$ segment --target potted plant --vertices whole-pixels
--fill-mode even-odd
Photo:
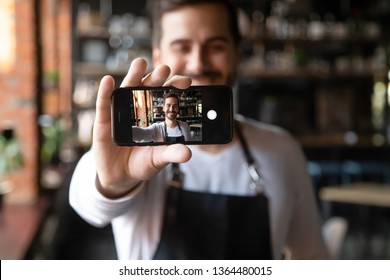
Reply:
[[[39,117],[39,122],[41,129],[42,136],[42,140],[40,152],[40,161],[42,165],[40,177],[41,175],[41,183],[40,181],[42,187],[47,190],[51,189],[54,190],[58,188],[63,180],[62,176],[63,176],[61,157],[60,155],[63,142],[66,135],[64,127],[64,121],[60,118],[47,115],[43,115]]]
[[[13,135],[13,130],[4,130],[0,135],[0,178],[4,178],[7,174],[19,168],[23,165],[23,157],[18,140]]]
[[[23,164],[23,156],[21,151],[20,144],[16,138],[13,134],[13,129],[5,129],[0,134],[0,207],[1,207],[4,195],[9,192],[13,188],[10,184],[6,179],[7,175],[12,172],[20,168]]]

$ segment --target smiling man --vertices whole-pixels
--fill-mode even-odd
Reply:
[[[70,203],[82,217],[93,225],[102,226],[112,223],[119,259],[281,259],[287,249],[293,259],[321,259],[329,258],[320,232],[320,221],[309,176],[306,169],[305,158],[297,142],[284,129],[235,116],[235,133],[231,143],[223,145],[186,146],[182,144],[153,147],[120,147],[113,144],[110,135],[110,96],[114,86],[114,79],[107,75],[102,81],[98,92],[92,149],[81,159],[76,169],[71,184]],[[239,48],[240,38],[236,8],[227,0],[155,0],[153,14],[153,60],[156,68],[145,76],[146,61],[140,58],[133,61],[121,86],[174,86],[182,89],[192,85],[233,85],[239,65]]]
[[[152,124],[147,127],[141,127],[133,126],[132,128],[133,140],[136,142],[163,142],[171,144],[176,143],[185,143],[185,141],[190,141],[191,139],[190,127],[186,122],[180,121],[176,118],[178,117],[180,100],[178,95],[173,92],[166,92],[163,97],[163,111],[166,119],[162,122],[156,122]]]

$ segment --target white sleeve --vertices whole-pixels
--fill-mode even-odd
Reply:
[[[70,186],[69,199],[70,204],[79,215],[90,224],[98,227],[102,227],[110,223],[115,218],[119,216],[130,208],[132,204],[132,200],[142,186],[138,188],[128,196],[118,199],[109,199],[103,196],[97,189],[95,184],[96,176],[96,163],[92,151],[88,151],[79,161],[73,174]]]
[[[292,254],[292,259],[328,259],[329,257],[320,229],[321,229],[321,224],[320,217],[316,202],[315,200],[314,189],[307,171],[304,156],[297,144],[295,149],[291,149],[289,153],[285,153],[286,157],[289,162],[290,169],[289,167],[291,186],[295,187],[295,206],[293,211],[289,228],[289,233],[287,239],[287,246]]]
[[[157,142],[161,141],[162,137],[161,134],[161,130],[157,124],[153,124],[147,127],[141,127],[133,126],[132,129],[133,140],[136,142]]]

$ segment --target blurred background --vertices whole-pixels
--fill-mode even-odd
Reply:
[[[243,58],[234,101],[236,112],[261,121],[282,126],[293,134],[301,144],[308,161],[308,170],[312,178],[319,209],[324,222],[323,233],[335,259],[390,259],[390,56],[390,1],[383,0],[233,0],[241,7],[240,23],[244,41],[242,45]],[[119,83],[124,76],[132,59],[141,55],[150,60],[150,30],[147,1],[105,0],[96,1],[46,0],[1,0],[0,5],[0,105],[0,259],[106,259],[117,258],[112,238],[111,228],[96,229],[83,222],[68,205],[67,198],[70,176],[79,158],[90,146],[96,94],[100,79],[106,74],[112,74]]]

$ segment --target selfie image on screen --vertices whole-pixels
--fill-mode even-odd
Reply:
[[[196,89],[183,91],[184,90],[174,89],[165,90],[159,89],[138,89],[132,91],[132,106],[131,110],[132,118],[132,140],[136,143],[150,143],[154,142],[175,143],[184,143],[190,141],[202,141],[202,95],[200,91]]]

